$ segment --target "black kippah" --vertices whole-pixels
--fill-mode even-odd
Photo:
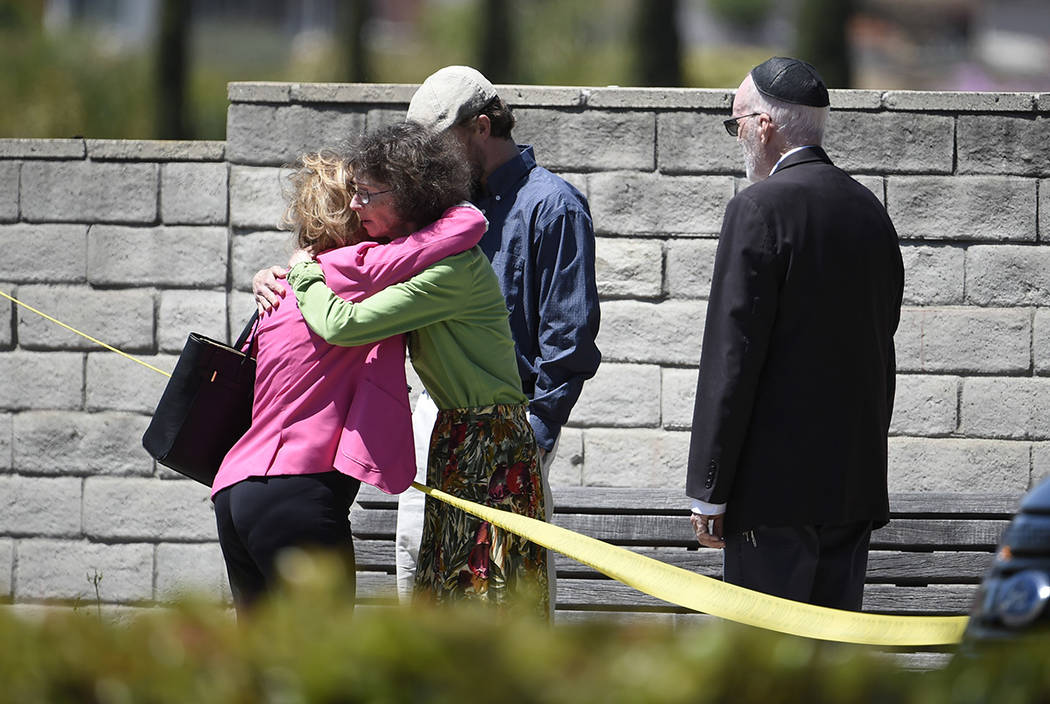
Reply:
[[[815,107],[829,107],[829,98],[827,89],[817,70],[810,64],[798,59],[783,57],[772,57],[752,70],[750,75],[758,91],[767,97],[785,102]]]

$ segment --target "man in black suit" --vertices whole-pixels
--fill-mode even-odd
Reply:
[[[868,190],[832,164],[821,145],[829,103],[827,89],[813,66],[795,59],[775,57],[754,68],[738,89],[726,130],[741,142],[750,186],[736,195],[727,206],[716,256],[704,334],[692,430],[686,493],[694,499],[691,521],[701,545],[724,548],[724,581],[789,599],[844,609],[860,610],[871,530],[888,522],[887,435],[895,388],[894,333],[898,324],[903,290],[903,266],[896,232],[881,202]]]

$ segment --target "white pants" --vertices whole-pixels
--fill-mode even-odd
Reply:
[[[410,602],[413,592],[419,549],[423,530],[424,494],[412,487],[398,496],[398,510],[395,540],[395,559],[398,595],[402,603]],[[415,481],[426,485],[428,457],[430,441],[438,410],[431,397],[425,391],[420,394],[413,412],[412,420],[417,471]],[[548,477],[550,467],[558,448],[557,440],[540,465],[546,520],[552,520],[553,504]],[[551,612],[555,609],[556,575],[554,563],[554,551],[548,549],[547,554]]]

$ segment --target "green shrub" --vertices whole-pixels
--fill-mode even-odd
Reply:
[[[238,625],[229,612],[193,601],[151,611],[122,625],[103,622],[91,610],[54,612],[40,619],[0,611],[0,702],[196,703],[301,702],[573,702],[683,702],[808,702],[1021,702],[1050,701],[1050,661],[1045,642],[1019,643],[927,673],[904,671],[870,649],[794,638],[726,624],[673,629],[661,625],[590,622],[552,627],[533,618],[479,607],[431,609],[348,608],[345,584],[311,562],[287,591]]]

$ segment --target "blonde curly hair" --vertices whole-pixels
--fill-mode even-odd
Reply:
[[[294,171],[289,177],[288,205],[281,219],[280,226],[295,232],[295,243],[299,248],[308,249],[315,254],[334,248],[358,243],[366,239],[365,232],[361,229],[359,216],[349,206],[356,190],[352,171],[345,157],[331,149],[301,155],[293,167]]]

